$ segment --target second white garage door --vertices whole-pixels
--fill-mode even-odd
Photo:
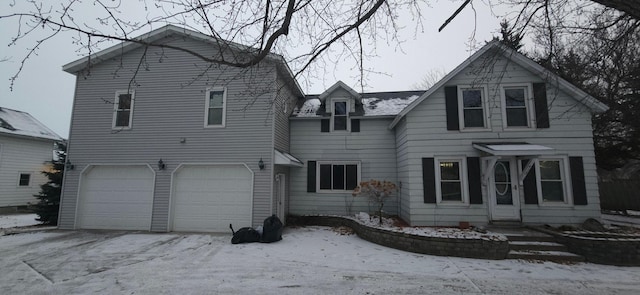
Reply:
[[[229,224],[233,224],[234,229],[251,226],[253,183],[253,174],[245,165],[183,165],[175,173],[173,177],[172,214],[172,231],[220,232],[229,232]]]

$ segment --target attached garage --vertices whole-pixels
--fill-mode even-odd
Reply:
[[[173,188],[172,199],[172,208],[171,231],[224,232],[229,232],[229,224],[233,224],[235,230],[252,225],[253,189],[253,173],[248,167],[242,164],[218,164],[214,165],[181,165],[174,173],[172,183]]]
[[[155,173],[148,165],[91,165],[83,172],[80,182],[80,192],[78,198],[77,216],[76,227],[87,229],[111,229],[134,230],[150,230],[152,213],[154,183]]]

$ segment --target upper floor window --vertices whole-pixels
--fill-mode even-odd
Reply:
[[[319,184],[319,191],[351,191],[357,187],[360,180],[359,166],[359,162],[343,162],[339,161],[337,162],[319,162],[317,166],[318,171],[316,173],[318,180],[315,182]]]
[[[134,96],[134,91],[117,91],[116,94],[114,104],[114,110],[113,123],[112,127],[115,129],[126,129],[131,128],[132,118],[133,114]]]
[[[531,101],[530,87],[526,86],[507,86],[503,88],[503,116],[504,126],[508,128],[512,127],[516,127],[528,128],[533,126],[531,110],[532,110]]]
[[[19,176],[18,186],[30,186],[30,182],[31,174],[27,173],[20,173]]]
[[[216,126],[221,127],[225,127],[226,111],[226,88],[217,87],[208,89],[206,93],[206,99],[205,122],[205,127],[214,127]]]
[[[332,126],[334,131],[343,130],[349,130],[348,125],[349,104],[347,100],[333,100],[333,107],[332,118],[333,122]]]
[[[458,104],[460,107],[459,111],[461,115],[460,118],[460,123],[463,128],[487,128],[487,115],[486,113],[487,109],[484,97],[484,88],[459,88],[458,98],[460,100]]]

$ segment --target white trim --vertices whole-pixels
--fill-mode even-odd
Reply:
[[[132,128],[132,122],[134,109],[135,95],[135,90],[119,90],[115,92],[115,95],[113,107],[112,130],[128,130]],[[118,111],[119,103],[119,96],[125,94],[131,94],[129,113],[129,118],[127,126],[116,126],[117,120]]]
[[[316,161],[316,193],[349,193],[353,190],[333,190],[333,180],[331,185],[332,189],[320,189],[320,180],[321,176],[320,169],[321,165],[330,165],[333,167],[333,165],[344,165],[346,170],[346,165],[357,165],[357,186],[361,181],[361,163],[362,162],[358,161],[338,160],[332,161],[334,160],[325,160],[321,161]],[[346,187],[346,172],[345,170],[345,189]],[[333,179],[333,174],[332,175],[332,181]],[[331,172],[333,173],[333,168]]]
[[[486,86],[459,85],[457,87],[458,111],[458,117],[459,121],[460,131],[470,132],[471,131],[491,131],[489,116],[489,106],[487,93]],[[466,127],[464,123],[464,108],[463,91],[466,90],[480,90],[481,94],[482,107],[483,117],[483,127]]]
[[[501,111],[502,125],[504,131],[513,131],[534,130],[536,129],[535,106],[533,99],[533,87],[532,83],[515,83],[513,84],[501,84],[500,87]],[[525,88],[525,110],[527,117],[527,126],[507,126],[507,111],[505,91],[507,89],[520,89]]]
[[[253,204],[254,200],[255,188],[255,174],[253,170],[245,163],[239,162],[227,162],[229,163],[221,162],[197,163],[191,163],[188,162],[184,163],[180,163],[171,173],[170,189],[169,200],[169,204],[167,220],[167,232],[171,232],[173,229],[174,210],[175,196],[175,178],[176,174],[186,166],[212,166],[223,165],[240,166],[244,166],[248,170],[251,175],[251,203]],[[253,223],[254,206],[252,205],[250,209],[250,224],[254,224]]]
[[[341,81],[337,81],[337,82],[326,90],[321,94],[317,97],[321,100],[323,100],[326,98],[333,92],[339,88],[342,88],[351,94],[355,99],[359,99],[360,98],[360,94],[350,87],[345,84],[345,83]]]
[[[496,156],[528,156],[551,155],[555,153],[555,149],[546,146],[524,143],[503,143],[498,142],[494,143],[472,143],[472,147],[486,153]]]
[[[346,98],[333,98],[329,101],[331,102],[330,106],[331,106],[330,130],[332,132],[350,132],[351,129],[350,118],[349,114],[351,110],[350,101],[350,99]],[[335,130],[335,104],[339,102],[344,102],[346,107],[345,114],[344,116],[341,115],[340,117],[345,117],[346,123],[345,121],[346,126],[346,130]]]
[[[559,206],[563,207],[568,206],[573,206],[573,199],[571,185],[571,178],[569,163],[567,156],[554,156],[548,157],[535,159],[536,182],[538,198],[538,205],[547,207],[550,206]],[[548,201],[544,201],[543,197],[541,177],[540,168],[540,161],[558,161],[560,164],[560,176],[562,181],[562,185],[564,196],[564,201],[560,202]]]
[[[434,158],[434,167],[436,186],[436,204],[441,205],[465,205],[469,205],[468,175],[466,156],[441,156]],[[441,177],[440,164],[442,162],[459,162],[459,171],[458,171],[460,180],[462,199],[461,201],[443,201],[442,198],[441,185],[442,181]]]
[[[208,87],[205,92],[205,103],[204,126],[206,128],[224,128],[226,125],[226,119],[227,91],[226,87]],[[223,92],[222,111],[222,117],[221,124],[210,125],[208,121],[210,105],[210,92]]]

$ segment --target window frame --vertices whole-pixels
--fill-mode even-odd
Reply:
[[[533,91],[533,83],[518,83],[516,84],[506,84],[500,85],[501,109],[502,124],[504,130],[530,130],[535,129],[536,123],[535,113],[535,109]],[[508,89],[513,89],[516,88],[524,88],[525,97],[525,112],[527,116],[527,126],[508,126],[507,115],[506,96],[505,91]]]
[[[204,122],[204,128],[224,128],[226,125],[227,88],[225,87],[208,87],[205,92],[205,99]],[[221,124],[209,124],[209,120],[210,102],[210,94],[213,92],[222,92],[222,113]]]
[[[466,157],[438,157],[434,158],[434,167],[436,186],[436,204],[445,205],[469,205],[470,203],[469,197],[468,178],[468,171]],[[458,162],[460,169],[459,173],[462,197],[461,201],[448,201],[442,199],[442,183],[440,165],[443,162]]]
[[[331,128],[331,132],[350,132],[351,128],[351,124],[349,116],[350,111],[351,108],[350,103],[350,99],[346,98],[333,98],[335,99],[331,99],[331,117],[330,122]],[[345,118],[346,124],[346,128],[343,130],[336,130],[335,127],[335,117],[336,115],[335,104],[339,102],[344,102],[346,107],[346,111],[344,116]]]
[[[32,186],[32,173],[28,172],[19,172],[18,175],[17,185],[18,187],[27,188]],[[28,182],[26,185],[22,185],[21,182],[23,174],[28,176]]]
[[[458,111],[459,129],[461,131],[487,131],[491,130],[490,122],[489,117],[489,111],[486,86],[462,85],[458,85],[457,88]],[[481,94],[482,107],[483,119],[483,127],[469,127],[465,126],[464,99],[463,94],[465,90],[480,90]]]
[[[135,90],[117,90],[115,94],[113,110],[112,127],[113,130],[127,130],[132,128],[132,122],[134,110],[135,94]],[[117,120],[120,102],[119,97],[124,94],[129,94],[131,95],[128,124],[127,126],[117,126]]]
[[[567,157],[545,157],[535,159],[536,187],[537,190],[538,204],[542,206],[571,206],[573,203],[571,184],[571,179],[569,163]],[[555,161],[559,162],[560,175],[562,183],[562,187],[564,196],[564,200],[562,202],[558,201],[545,201],[544,198],[542,188],[542,180],[540,170],[540,161]]]
[[[356,165],[357,177],[356,185],[359,185],[361,181],[361,161],[347,161],[341,160],[339,161],[317,161],[316,166],[316,192],[321,193],[350,193],[354,190],[343,189],[345,190],[333,189],[333,165]],[[331,189],[321,189],[321,165],[331,165],[332,169],[331,170],[332,179],[331,182]],[[346,179],[347,175],[345,170],[345,189],[346,187]]]

